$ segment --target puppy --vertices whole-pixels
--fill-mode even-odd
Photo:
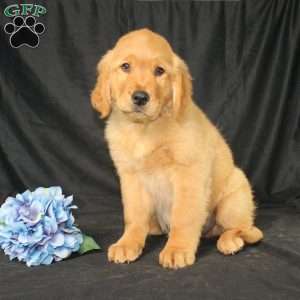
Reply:
[[[254,224],[255,206],[250,185],[243,171],[234,164],[232,153],[219,132],[192,100],[192,83],[187,65],[175,54],[166,40],[159,35],[147,29],[141,29],[129,33],[120,38],[113,49],[105,54],[98,65],[99,74],[96,85],[91,95],[92,106],[100,113],[102,118],[108,117],[105,132],[111,156],[120,178],[121,189],[124,212],[125,229],[121,238],[108,249],[108,260],[119,264],[136,260],[141,254],[148,234],[168,234],[168,241],[159,256],[159,262],[163,267],[176,269],[192,265],[195,261],[195,256],[201,235],[209,237],[218,236],[217,247],[220,252],[226,255],[233,254],[242,249],[245,243],[252,244],[262,239],[263,234]]]

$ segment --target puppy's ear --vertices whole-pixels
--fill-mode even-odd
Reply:
[[[173,109],[175,117],[179,118],[182,114],[185,108],[192,99],[192,79],[188,68],[184,61],[174,54],[173,60],[173,64],[175,69],[173,83]]]
[[[110,66],[112,53],[112,49],[104,55],[98,64],[97,68],[98,72],[98,76],[96,84],[91,94],[91,102],[94,109],[101,113],[101,118],[105,118],[110,114],[111,110],[111,102],[110,79]]]

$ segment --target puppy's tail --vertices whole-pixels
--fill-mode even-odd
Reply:
[[[240,232],[240,236],[246,243],[253,244],[263,239],[263,232],[259,229],[256,227],[254,226],[249,229],[245,230],[243,230]]]

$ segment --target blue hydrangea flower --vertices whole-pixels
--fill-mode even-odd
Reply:
[[[83,240],[83,236],[81,232],[74,224],[74,218],[72,214],[72,209],[78,208],[72,204],[73,196],[65,197],[60,187],[51,187],[49,188],[38,188],[32,192],[28,190],[21,194],[17,194],[16,197],[8,197],[0,208],[0,247],[4,250],[5,254],[9,255],[10,260],[16,258],[20,261],[26,262],[27,266],[31,266],[43,264],[48,265],[55,261],[59,261],[67,257],[73,252],[77,252]]]

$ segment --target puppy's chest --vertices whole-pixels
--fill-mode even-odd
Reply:
[[[163,142],[159,143],[159,142],[154,143],[151,139],[135,139],[128,137],[128,139],[123,140],[122,143],[118,142],[112,143],[111,147],[111,151],[112,157],[115,162],[118,166],[129,170],[141,172],[147,171],[152,172],[170,165],[174,162],[174,155],[171,149],[167,144]]]
[[[173,199],[173,190],[169,175],[169,167],[174,161],[174,157],[170,147],[164,143],[155,143],[150,139],[135,139],[132,137],[128,137],[128,139],[123,139],[121,143],[111,143],[110,148],[113,159],[118,169],[125,171],[133,171],[138,175],[140,182],[151,198],[151,205],[158,222],[164,232],[168,232],[169,228],[171,211]]]
[[[141,183],[150,196],[151,198],[151,203],[153,211],[160,226],[163,232],[168,233],[170,226],[170,220],[171,212],[173,201],[173,188],[169,179],[167,172],[157,171],[158,172],[145,173],[141,173],[140,176]]]
[[[151,203],[154,213],[163,232],[167,233],[169,231],[171,210],[173,199],[173,191],[171,183],[169,179],[168,170],[168,166],[172,164],[173,160],[172,154],[169,148],[163,145],[151,149],[146,143],[140,143],[135,146],[131,154],[131,160],[128,162],[131,168],[135,169],[139,175],[140,181],[144,188],[149,194],[151,198]]]
[[[123,172],[133,172],[138,175],[140,183],[150,196],[152,209],[163,231],[168,232],[169,228],[171,211],[173,199],[173,190],[170,178],[170,168],[175,162],[175,156],[172,145],[166,137],[157,132],[154,134],[143,134],[139,133],[134,130],[118,131],[112,126],[107,132],[107,138],[109,142],[109,147],[111,155],[121,177]]]

